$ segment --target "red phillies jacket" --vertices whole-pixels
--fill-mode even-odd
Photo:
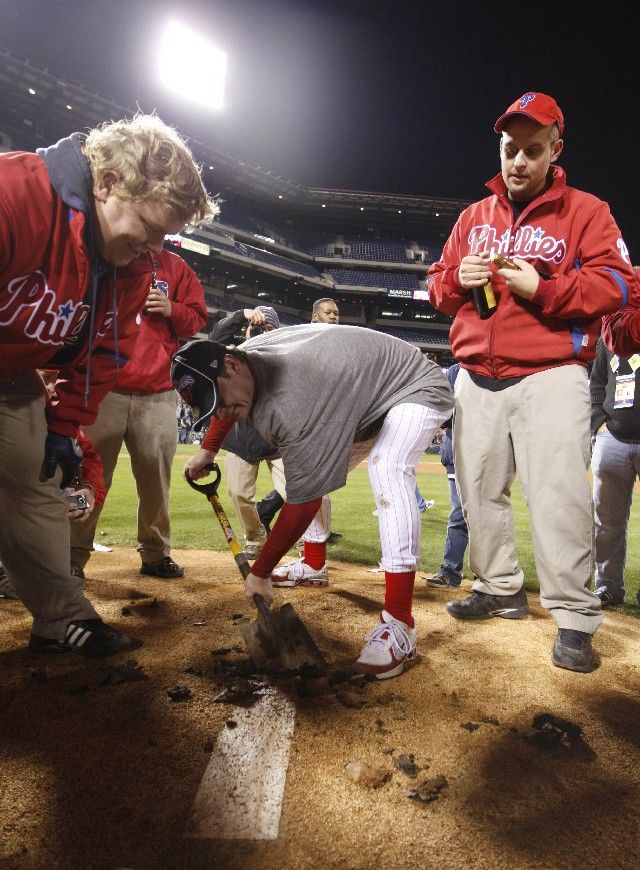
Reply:
[[[87,247],[91,232],[91,177],[88,164],[80,149],[81,136],[76,134],[47,150],[48,157],[21,152],[0,155],[0,346],[0,379],[9,379],[34,368],[56,368],[73,373],[74,401],[58,426],[55,409],[51,408],[51,429],[65,435],[75,435],[78,424],[93,423],[100,399],[114,382],[118,365],[124,365],[132,353],[137,336],[136,316],[144,304],[149,286],[140,281],[115,280],[114,268],[98,263]],[[70,167],[63,182],[49,174],[64,164]],[[87,391],[86,374],[90,358],[90,383]],[[60,194],[54,183],[68,184]],[[64,393],[61,389],[59,405],[61,409]]]
[[[158,288],[167,294],[172,304],[170,318],[157,314],[138,314],[136,320],[139,331],[132,359],[119,371],[115,385],[117,389],[154,393],[173,389],[170,373],[171,357],[179,347],[179,338],[190,338],[207,324],[207,312],[203,287],[192,269],[176,254],[164,250],[153,257],[156,269],[156,281]],[[140,259],[127,267],[127,271],[135,269],[148,292],[151,275],[148,261]]]
[[[87,162],[81,151],[82,135],[76,133],[39,154],[13,152],[0,157],[0,380],[9,379],[34,368],[59,368],[58,400],[47,407],[48,427],[61,435],[75,436],[78,426],[94,422],[100,400],[115,384],[118,373],[132,357],[141,324],[138,320],[149,290],[153,267],[150,255],[144,255],[116,275],[114,268],[99,262],[96,252],[91,250],[92,179]],[[191,271],[182,261],[166,252],[158,277],[168,287],[189,286],[187,306],[193,305]],[[183,311],[177,314],[176,330],[190,336],[191,317]],[[155,361],[168,356],[163,337],[151,353]],[[162,382],[169,388],[168,365]],[[195,321],[202,314],[198,303]]]
[[[567,186],[564,170],[552,167],[550,188],[529,204],[516,219],[500,173],[487,184],[492,195],[468,207],[459,218],[443,250],[442,259],[429,268],[430,302],[438,309],[455,317],[450,333],[453,356],[467,369],[480,375],[500,379],[530,374],[568,363],[587,364],[594,356],[602,316],[625,305],[633,277],[628,252],[607,204],[592,195]],[[483,321],[476,312],[470,291],[459,286],[457,269],[463,257],[484,252],[528,260],[541,275],[538,290],[530,301],[510,293],[501,278],[494,281],[497,309],[493,316]]]
[[[72,348],[74,365],[86,359],[88,349],[86,341],[74,349],[73,342],[85,327],[89,314],[87,297],[92,273],[92,263],[85,239],[87,217],[85,213],[68,205],[53,188],[45,161],[35,154],[18,152],[0,156],[0,339],[3,349],[0,365],[0,379],[10,378],[27,370],[47,367],[62,348]],[[123,350],[127,339],[136,336],[135,317],[147,293],[135,299],[125,298],[124,287],[117,288],[114,295],[112,270],[110,266],[100,278],[97,304],[94,314],[94,344],[109,350],[113,361],[114,348],[113,339],[114,300],[117,304],[120,330],[119,340]]]

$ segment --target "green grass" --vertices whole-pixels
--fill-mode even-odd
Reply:
[[[372,514],[374,505],[365,464],[350,473],[346,487],[332,494],[332,527],[344,536],[329,548],[330,557],[341,561],[377,564],[380,554],[376,519]],[[204,496],[191,489],[181,477],[184,461],[196,451],[197,447],[179,445],[174,463],[171,493],[172,540],[173,547],[226,550],[226,544],[214,513]],[[114,477],[114,482],[99,523],[97,541],[114,546],[136,546],[136,494],[127,454],[123,450]],[[418,472],[418,482],[422,495],[437,502],[434,507],[422,514],[421,566],[424,571],[436,571],[441,563],[449,510],[448,482],[445,473]],[[538,587],[530,537],[527,509],[519,485],[516,480],[512,500],[516,525],[518,558],[525,574],[527,588],[537,592]],[[626,571],[627,599],[633,603],[640,584],[640,541],[633,531],[638,526],[640,509],[636,500],[632,507]],[[271,480],[266,465],[261,464],[258,482],[258,498],[272,489]],[[221,499],[235,532],[239,535],[239,523],[227,498],[223,478],[220,493]],[[440,467],[439,456],[426,454],[423,461]],[[634,603],[623,606],[627,612],[638,615],[638,607]]]

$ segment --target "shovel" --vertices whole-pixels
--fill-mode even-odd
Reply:
[[[327,668],[326,660],[291,604],[287,603],[278,610],[271,610],[262,596],[254,593],[253,600],[258,612],[256,621],[239,625],[250,656],[255,666],[263,672],[298,671],[310,676],[323,674]],[[220,468],[214,463],[206,467],[215,474],[215,480],[199,485],[187,477],[187,481],[192,488],[204,494],[212,506],[240,572],[245,580],[251,571],[250,565],[235,536],[217,494],[221,476]]]

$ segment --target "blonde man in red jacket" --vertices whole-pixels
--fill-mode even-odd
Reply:
[[[556,666],[586,673],[595,666],[591,639],[602,619],[599,599],[589,588],[593,571],[591,491],[587,472],[590,455],[590,403],[586,364],[593,360],[602,316],[624,305],[633,277],[626,246],[605,202],[567,185],[564,171],[555,165],[563,149],[564,116],[553,97],[530,91],[510,105],[493,127],[500,137],[501,172],[488,183],[490,195],[462,212],[443,250],[442,260],[429,269],[430,303],[455,318],[450,333],[453,355],[462,363],[455,390],[454,457],[463,510],[469,526],[469,564],[476,577],[471,596],[447,604],[448,613],[460,619],[517,618],[529,613],[523,573],[517,561],[510,489],[517,469],[528,504],[542,605],[551,611],[559,628],[551,657]],[[492,263],[496,254],[513,261],[514,267]]]
[[[167,579],[181,577],[185,570],[170,557],[169,490],[172,464],[176,449],[176,396],[170,377],[170,360],[179,345],[179,338],[190,338],[207,324],[207,313],[203,288],[193,270],[178,256],[166,250],[155,253],[151,264],[138,261],[127,269],[127,278],[149,288],[144,310],[138,317],[139,335],[132,358],[119,373],[115,386],[102,401],[95,423],[84,430],[102,459],[107,492],[111,485],[114,471],[122,445],[126,445],[138,494],[137,540],[142,563],[140,573]],[[71,530],[71,554],[72,570],[82,573],[91,554],[96,528],[102,509],[98,506],[84,524],[74,524]]]
[[[179,232],[186,222],[199,222],[217,210],[209,199],[193,156],[180,136],[155,116],[140,115],[130,120],[109,122],[84,134],[76,133],[37,153],[15,152],[0,155],[0,443],[0,559],[11,576],[18,596],[34,617],[28,649],[35,653],[72,653],[94,657],[112,655],[135,644],[123,631],[105,624],[85,595],[82,580],[70,574],[68,507],[61,489],[72,478],[82,458],[75,439],[79,427],[93,422],[101,398],[112,388],[118,370],[131,354],[138,331],[135,322],[149,289],[115,281],[117,270],[161,250],[165,236]],[[57,403],[46,406],[45,389],[37,368],[60,368]]]

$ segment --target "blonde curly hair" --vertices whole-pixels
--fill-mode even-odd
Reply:
[[[219,212],[219,205],[210,198],[204,186],[199,169],[188,146],[178,133],[155,115],[137,114],[133,119],[107,122],[90,131],[82,147],[83,152],[89,163],[95,184],[108,172],[112,172],[120,178],[112,187],[113,192],[123,200],[157,200],[163,203],[169,216],[185,223],[197,224]]]

